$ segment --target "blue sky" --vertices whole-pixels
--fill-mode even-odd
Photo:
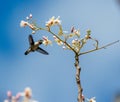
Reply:
[[[6,97],[6,91],[9,90],[13,91],[13,94],[23,90],[26,86],[30,86],[33,90],[33,97],[40,102],[56,101],[59,102],[71,102],[76,101],[77,93],[77,88],[75,80],[74,55],[71,51],[65,51],[61,48],[55,44],[52,47],[48,46],[49,47],[41,46],[51,54],[49,56],[45,56],[41,54],[37,53],[32,53],[28,56],[24,56],[24,52],[28,46],[28,40],[27,42],[28,35],[32,32],[28,28],[24,29],[19,26],[20,21],[25,19],[25,17],[32,13],[34,18],[39,25],[43,25],[50,17],[55,16],[60,16],[63,24],[64,30],[69,30],[74,24],[76,28],[80,28],[82,36],[84,36],[88,28],[92,30],[92,36],[100,41],[100,46],[116,40],[120,40],[120,9],[117,4],[115,0],[89,0],[85,1],[81,0],[23,0],[11,0],[13,1],[7,0],[1,1],[0,6],[0,21],[1,25],[0,30],[1,35],[0,38],[0,102],[2,102]],[[81,79],[83,88],[83,92],[85,96],[89,98],[95,96],[98,102],[112,102],[112,99],[115,93],[120,90],[120,73],[120,42],[115,45],[111,46],[104,50],[102,50],[82,56],[81,55],[80,62],[82,68]],[[42,32],[35,36],[34,36],[36,40],[46,33]],[[88,46],[83,49],[84,51],[91,48]]]

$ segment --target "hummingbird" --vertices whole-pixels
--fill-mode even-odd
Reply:
[[[31,52],[32,52],[36,51],[46,55],[50,54],[49,53],[43,49],[38,46],[41,45],[43,42],[43,40],[39,40],[36,42],[34,42],[34,40],[31,34],[30,36],[29,34],[28,39],[30,47],[29,46],[28,50],[26,50],[24,54],[27,55]]]

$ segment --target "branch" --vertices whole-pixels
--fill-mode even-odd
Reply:
[[[78,88],[78,97],[77,98],[78,102],[83,102],[82,99],[82,93],[83,89],[82,89],[80,77],[81,67],[79,65],[79,55],[77,53],[75,56],[75,61],[76,75],[76,81]]]
[[[79,56],[85,54],[99,50],[105,48],[114,44],[120,41],[118,39],[117,41],[110,43],[104,46],[93,49],[85,52],[81,52],[79,55]]]
[[[44,28],[39,28],[39,30],[43,30],[47,31],[53,35],[54,36],[65,44],[66,44],[68,48],[69,48],[76,54],[78,53],[65,41],[64,41],[58,37],[55,33],[53,33],[50,29],[48,30]]]

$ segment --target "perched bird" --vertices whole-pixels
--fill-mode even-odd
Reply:
[[[50,54],[49,53],[38,46],[41,45],[43,42],[43,40],[39,40],[36,42],[34,42],[32,35],[28,35],[30,36],[28,38],[30,47],[29,48],[24,54],[27,55],[31,52],[32,52],[36,51],[46,55]]]

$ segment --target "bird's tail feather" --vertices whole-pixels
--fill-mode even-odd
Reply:
[[[30,53],[30,49],[29,49],[23,54],[28,55]]]

